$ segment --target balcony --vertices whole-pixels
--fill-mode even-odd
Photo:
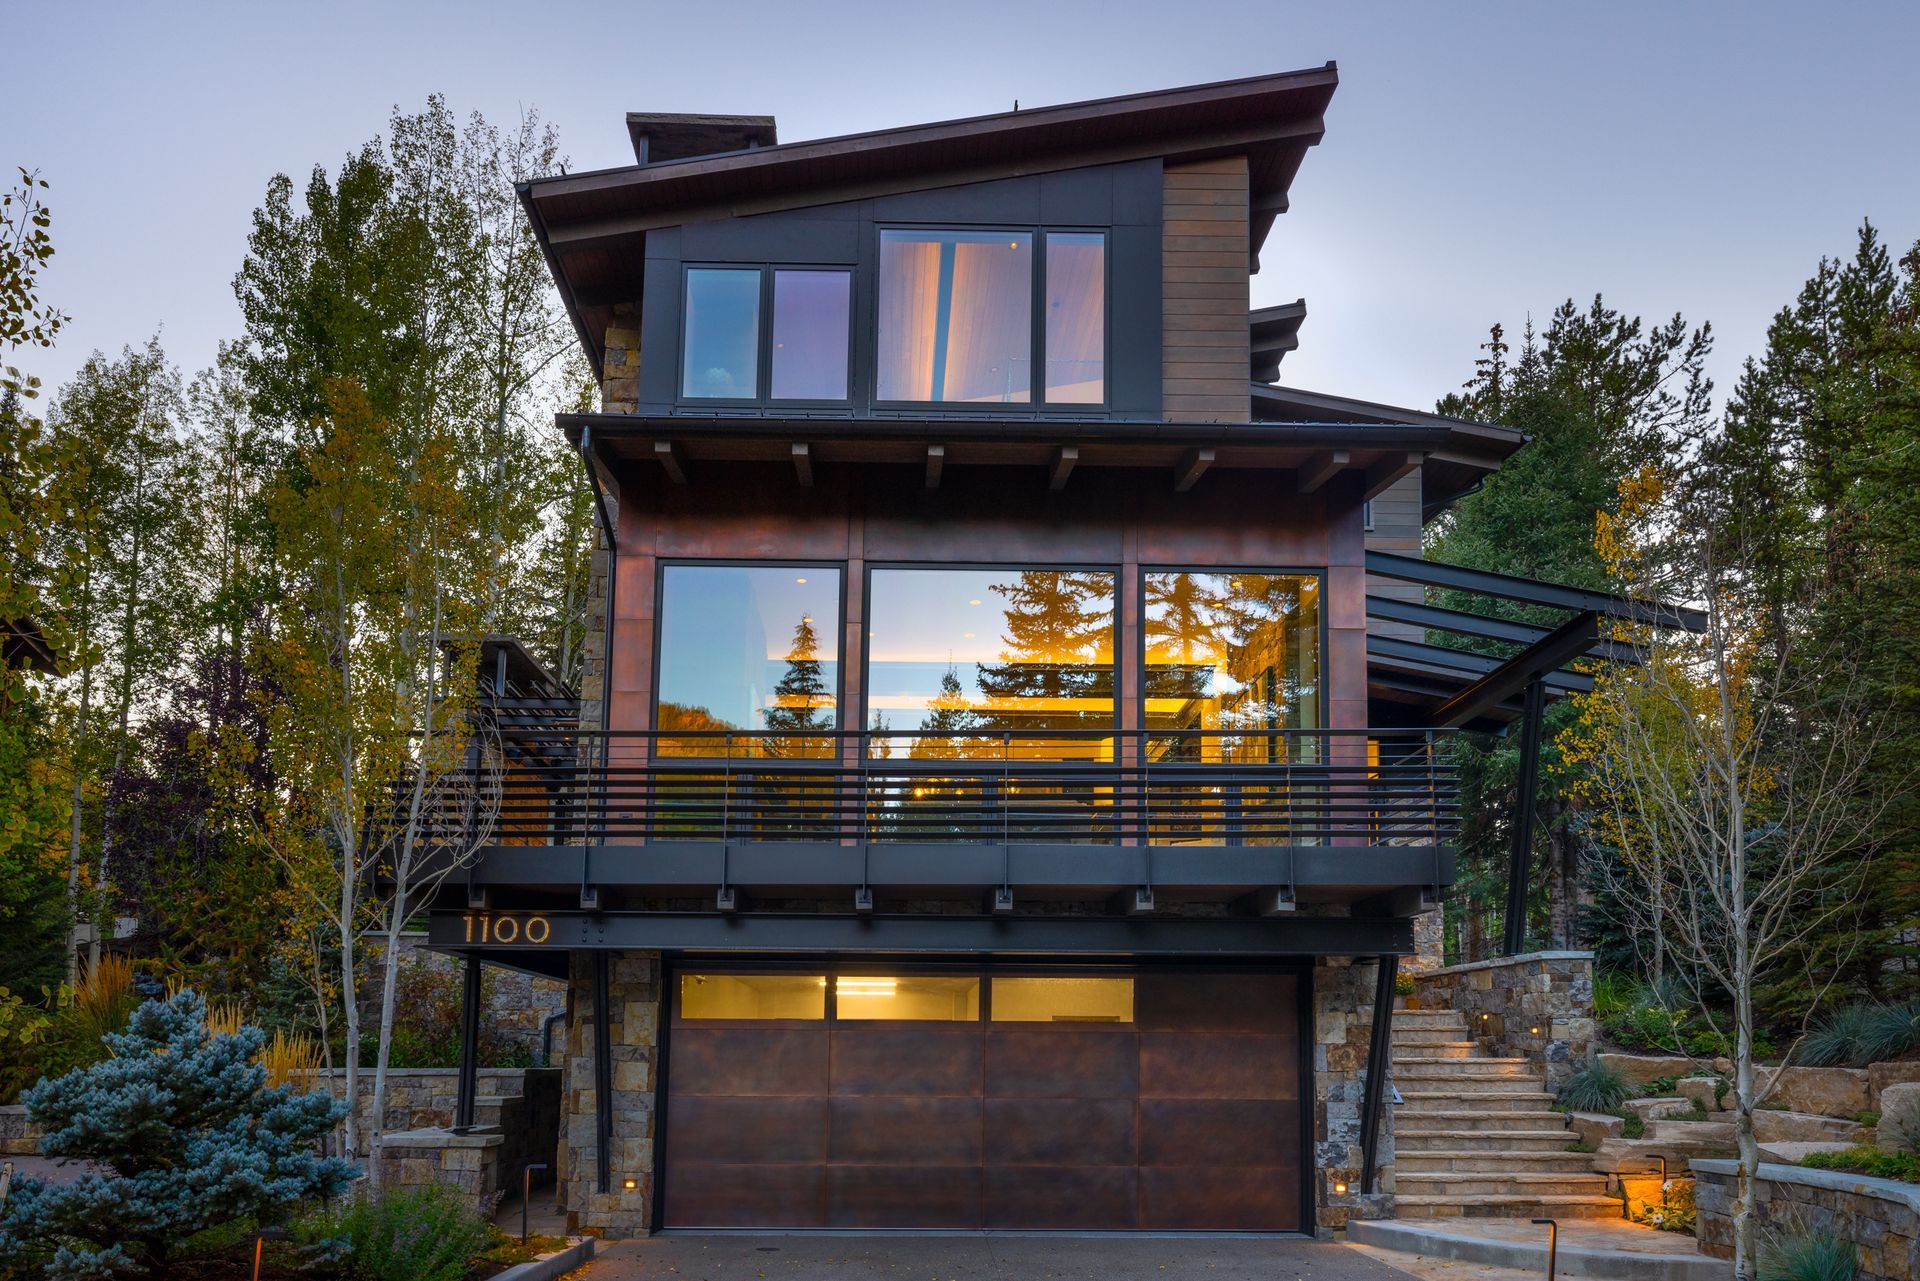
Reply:
[[[1014,888],[1060,897],[1135,889],[1210,900],[1269,889],[1278,901],[1363,897],[1402,887],[1434,888],[1450,883],[1458,830],[1456,781],[1441,730],[1056,730],[1040,738],[1010,733],[601,731],[509,725],[491,734],[470,813],[441,815],[444,843],[480,846],[468,876],[473,888],[603,886],[660,896],[738,887],[764,893],[846,889],[908,896]]]

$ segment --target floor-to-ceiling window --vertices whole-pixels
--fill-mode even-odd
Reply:
[[[1152,571],[1142,576],[1145,666],[1142,694],[1152,753],[1156,758],[1271,760],[1311,748],[1281,732],[1314,729],[1322,724],[1320,584],[1316,574],[1239,571]]]
[[[830,755],[838,718],[841,570],[831,566],[670,564],[662,572],[659,613],[658,718],[663,755],[809,757]]]
[[[1104,759],[1110,757],[1115,719],[1114,610],[1115,575],[1098,570],[1009,568],[875,569],[869,578],[867,681],[868,729],[879,732],[878,749],[894,756],[928,759],[1009,755],[1018,759]]]

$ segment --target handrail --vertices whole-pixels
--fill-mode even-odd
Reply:
[[[1456,773],[1444,748],[1450,732],[1421,729],[1078,729],[921,734],[895,730],[827,730],[769,734],[730,730],[607,731],[566,727],[500,728],[489,745],[494,801],[491,844],[626,845],[690,841],[806,841],[853,845],[912,843],[1258,846],[1452,845],[1458,837]],[[448,811],[428,819],[447,828],[473,820]]]

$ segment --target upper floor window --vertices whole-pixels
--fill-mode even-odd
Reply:
[[[881,402],[1016,403],[1100,404],[1105,401],[1105,235],[1097,232],[1048,232],[1038,235],[1028,231],[883,229],[880,234],[877,316],[876,395]],[[1037,272],[1043,271],[1044,321],[1036,329],[1034,304]],[[1035,368],[1043,371],[1036,390]]]
[[[848,361],[850,318],[850,273],[844,269],[697,267],[687,270],[682,355],[681,395],[684,399],[739,401],[845,401],[848,396]]]

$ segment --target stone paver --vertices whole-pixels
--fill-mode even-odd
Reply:
[[[1634,1253],[1691,1255],[1698,1252],[1694,1239],[1686,1234],[1660,1231],[1622,1220],[1569,1220],[1560,1222],[1558,1238],[1561,1248],[1576,1246]],[[1546,1229],[1521,1220],[1483,1218],[1459,1218],[1440,1223],[1419,1222],[1410,1226],[1429,1227],[1454,1235],[1479,1237],[1492,1240],[1545,1242]]]
[[[1116,1236],[1062,1237],[1015,1235],[916,1236],[774,1236],[756,1234],[667,1236],[609,1244],[597,1260],[573,1276],[589,1281],[859,1281],[1151,1281],[1408,1281],[1413,1274],[1343,1245],[1298,1239]],[[1451,1277],[1479,1279],[1470,1273],[1449,1273]]]

